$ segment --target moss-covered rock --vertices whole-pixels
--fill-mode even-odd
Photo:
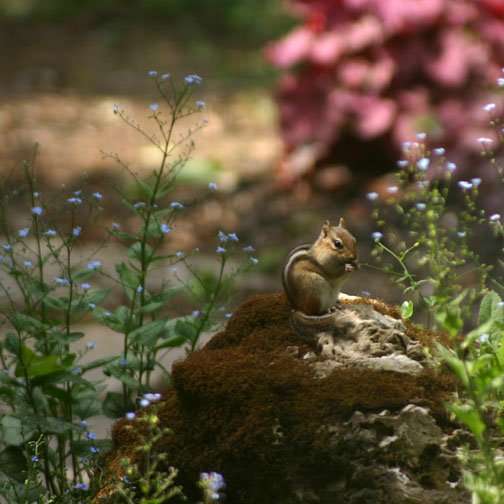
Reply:
[[[446,443],[451,427],[444,413],[443,403],[455,387],[450,376],[435,368],[421,347],[428,347],[444,336],[423,330],[401,320],[398,310],[373,299],[345,298],[335,329],[309,339],[292,329],[291,313],[282,294],[255,296],[240,307],[223,331],[214,336],[206,346],[173,367],[173,385],[158,408],[161,423],[173,430],[175,434],[164,439],[159,448],[168,453],[170,464],[180,469],[180,480],[191,498],[198,498],[194,483],[202,471],[219,471],[227,481],[227,502],[231,504],[350,503],[441,503],[469,502],[455,482],[460,478],[456,460]],[[119,420],[112,429],[115,448],[108,461],[107,484],[97,498],[106,500],[120,471],[119,458],[132,453],[136,434]]]

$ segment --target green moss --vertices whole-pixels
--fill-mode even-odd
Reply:
[[[189,496],[200,471],[221,471],[227,479],[229,503],[275,503],[290,487],[285,474],[298,474],[302,477],[331,478],[337,468],[326,461],[327,441],[321,427],[348,418],[355,409],[366,410],[398,409],[409,403],[427,406],[440,416],[444,415],[442,404],[454,386],[448,375],[428,371],[417,377],[386,371],[351,368],[336,368],[326,379],[315,378],[312,368],[300,357],[310,349],[290,327],[289,318],[290,311],[282,294],[257,296],[244,303],[224,329],[203,348],[173,366],[173,388],[167,394],[159,413],[163,425],[169,426],[176,433],[163,441],[163,449],[169,453],[170,464],[180,469],[181,482],[186,484]],[[110,460],[110,467],[117,468],[113,461],[130,450],[135,441],[122,420],[114,426],[113,435],[118,451]],[[409,336],[431,345],[437,335],[408,326]],[[372,305],[381,312],[399,318],[398,310],[383,303],[361,300]]]

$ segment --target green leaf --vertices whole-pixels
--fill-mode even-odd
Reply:
[[[137,242],[129,247],[127,254],[129,258],[141,262],[142,260],[142,246],[141,242]],[[147,244],[143,247],[145,248],[145,259],[147,263],[149,262],[152,257],[154,252],[151,246]]]
[[[17,418],[12,416],[7,415],[3,416],[0,422],[1,431],[3,440],[7,445],[16,446],[22,445],[24,441],[23,434],[23,429],[21,420]]]
[[[64,298],[58,298],[50,296],[45,296],[42,301],[45,306],[50,309],[56,310],[63,311],[67,309],[68,300]]]
[[[196,326],[192,323],[185,320],[177,320],[175,327],[175,332],[186,340],[192,342],[197,336],[198,331]]]
[[[464,386],[468,386],[468,378],[466,370],[463,361],[457,357],[453,350],[448,349],[439,344],[436,344],[436,348],[438,352],[441,356],[443,360],[447,362]]]
[[[486,294],[482,300],[480,305],[479,316],[479,324],[481,325],[493,319],[496,314],[500,312],[502,315],[502,308],[500,311],[497,305],[501,300],[500,296],[494,291],[490,291],[490,292]]]
[[[156,311],[160,309],[164,306],[165,302],[152,302],[145,305],[141,308],[141,312],[144,313],[151,313]]]
[[[126,405],[121,393],[113,392],[108,392],[105,398],[103,405],[103,411],[106,416],[113,419],[119,418],[124,416],[131,407],[126,401]]]
[[[14,446],[9,446],[0,453],[0,471],[10,478],[21,483],[23,483],[26,477],[27,463],[22,449]]]
[[[86,364],[80,366],[82,370],[82,374],[93,369],[103,367],[116,360],[118,358],[114,356],[110,357],[106,357],[97,359]]]
[[[130,268],[123,262],[116,265],[116,270],[120,278],[121,282],[125,288],[134,289],[139,285],[140,281],[139,275]]]
[[[404,301],[401,306],[401,315],[403,319],[409,319],[413,316],[414,310],[414,306],[412,301]]]
[[[15,374],[18,378],[26,375],[29,378],[33,378],[50,374],[66,370],[59,362],[59,357],[54,355],[46,356],[37,356],[32,350],[25,346],[21,347],[21,357],[17,363]]]
[[[155,348],[156,351],[165,348],[174,348],[183,346],[187,341],[187,340],[185,336],[177,335],[172,335],[158,344]]]
[[[481,440],[482,435],[486,428],[486,426],[476,410],[468,404],[450,404],[449,409],[454,413],[458,420],[467,426],[471,431],[477,439]]]
[[[129,334],[129,341],[133,343],[150,346],[154,345],[157,340],[159,336],[165,329],[166,322],[163,320],[157,320],[148,323],[136,329]]]

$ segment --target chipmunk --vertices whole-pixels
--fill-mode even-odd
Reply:
[[[322,329],[334,316],[331,312],[337,309],[340,289],[350,272],[358,268],[356,239],[346,228],[342,217],[337,226],[332,226],[328,220],[323,224],[321,232],[318,238],[312,245],[308,244],[298,246],[290,252],[283,270],[283,286],[289,302],[293,309],[295,317],[304,324]]]

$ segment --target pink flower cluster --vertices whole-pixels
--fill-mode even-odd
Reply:
[[[489,100],[488,89],[501,74],[501,68],[504,64],[504,1],[498,0],[290,0],[290,5],[303,23],[280,40],[272,43],[265,49],[269,60],[285,72],[280,81],[278,95],[282,133],[288,153],[282,175],[288,179],[297,177],[339,148],[344,133],[363,143],[376,138],[391,157],[395,156],[402,142],[413,139],[416,132],[425,131],[436,144],[443,144],[460,158],[479,150],[476,138],[484,134],[489,115],[482,110],[482,104]],[[298,153],[308,147],[309,155]]]

